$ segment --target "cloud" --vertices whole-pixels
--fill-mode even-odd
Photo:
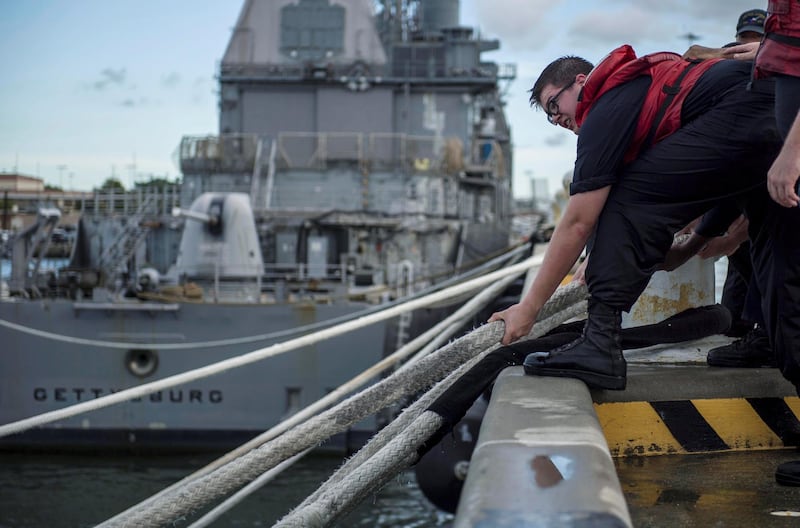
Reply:
[[[502,42],[503,48],[511,50],[518,49],[527,51],[544,48],[550,38],[559,26],[554,23],[552,13],[564,0],[494,0],[490,2],[484,1],[475,1],[475,10],[483,32],[499,36]]]
[[[141,97],[137,99],[131,98],[127,98],[121,101],[118,105],[126,108],[136,108],[144,106],[148,104],[149,100],[145,97]]]
[[[655,40],[671,39],[675,32],[675,28],[649,13],[637,5],[624,9],[613,10],[599,9],[584,12],[575,18],[569,28],[570,40],[579,45],[596,45],[611,49],[623,42],[635,45],[644,41]]]
[[[171,88],[175,87],[180,84],[181,80],[181,76],[176,72],[171,72],[162,76],[161,81],[162,86],[167,88]]]
[[[125,67],[117,70],[110,68],[104,68],[100,74],[100,79],[91,83],[91,86],[98,91],[102,91],[111,86],[121,86],[125,85],[127,73]]]

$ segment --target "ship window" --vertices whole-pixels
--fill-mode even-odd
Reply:
[[[343,51],[345,10],[342,6],[331,6],[327,0],[302,0],[296,5],[286,5],[281,10],[281,52],[290,57],[302,60],[321,60],[330,57]]]
[[[288,417],[293,415],[297,413],[301,408],[301,388],[297,387],[286,387],[286,405],[284,415],[284,417]]]

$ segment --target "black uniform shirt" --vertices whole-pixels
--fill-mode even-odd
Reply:
[[[635,131],[639,114],[651,81],[650,77],[645,76],[633,80],[606,92],[592,107],[581,128],[577,144],[577,154],[570,194],[592,191],[615,183],[620,176],[624,157]],[[684,102],[681,115],[682,125],[688,123],[712,107],[729,89],[745,89],[750,73],[751,63],[735,60],[724,60],[714,65],[699,78]]]

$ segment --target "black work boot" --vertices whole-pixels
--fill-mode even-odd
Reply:
[[[526,374],[533,375],[576,378],[581,380],[591,388],[614,390],[623,390],[626,385],[626,362],[622,354],[621,341],[621,315],[620,311],[590,299],[587,319],[581,337],[572,342],[547,352],[535,352],[528,355],[523,364]]]
[[[776,362],[766,332],[762,327],[756,326],[742,338],[727,345],[708,350],[707,362],[710,366],[739,368],[776,367]]]

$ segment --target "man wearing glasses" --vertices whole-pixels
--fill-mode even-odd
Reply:
[[[620,345],[620,312],[631,308],[653,273],[660,267],[677,231],[725,199],[735,199],[750,219],[749,237],[800,252],[800,228],[781,235],[786,239],[776,240],[762,227],[774,212],[765,187],[767,171],[782,146],[775,127],[773,86],[764,82],[749,91],[750,67],[745,62],[720,60],[692,63],[673,56],[671,65],[664,54],[646,58],[653,64],[638,62],[628,45],[615,50],[595,68],[585,59],[570,56],[557,59],[544,70],[532,88],[531,104],[544,110],[550,123],[570,130],[579,136],[570,200],[550,242],[545,259],[526,297],[518,304],[493,315],[490,320],[505,320],[504,345],[528,333],[539,311],[574,264],[590,237],[594,235],[592,254],[585,274],[590,297],[587,321],[580,339],[551,351],[531,351],[524,363],[527,374],[578,378],[593,388],[620,390],[626,387],[626,365]],[[768,326],[800,334],[800,325],[787,326],[786,321],[800,321],[800,302],[769,313]],[[765,250],[753,257],[757,269],[768,270],[774,258],[791,258],[787,251],[774,254],[760,243],[754,246]],[[782,303],[773,297],[775,284],[761,284],[766,303]],[[781,278],[800,285],[800,276]],[[800,225],[800,209],[795,208],[796,225]],[[800,376],[789,379],[797,384]]]

